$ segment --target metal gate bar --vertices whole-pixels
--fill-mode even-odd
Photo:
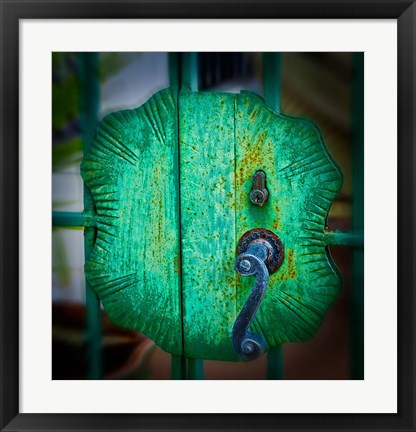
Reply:
[[[80,84],[80,115],[81,135],[83,144],[84,156],[93,142],[96,128],[98,123],[99,101],[100,90],[99,85],[99,53],[78,53],[78,68]],[[86,324],[86,333],[88,368],[87,377],[90,379],[101,379],[103,371],[102,363],[101,324],[100,301],[97,295],[85,277]],[[86,261],[94,245],[95,237],[95,228],[91,226],[86,226],[84,230],[84,262]],[[90,192],[84,183],[84,215],[92,214],[93,210],[93,200]]]
[[[168,53],[168,59],[169,79],[170,87],[176,90],[176,104],[178,107],[179,93],[181,85],[180,53]],[[186,379],[186,358],[182,355],[175,355],[171,354],[171,380],[182,380]],[[179,203],[180,199],[180,184],[177,185],[178,191],[177,197],[178,195],[177,211],[179,215],[179,223],[177,228],[179,233],[179,241],[181,244],[181,228],[180,205]],[[180,166],[179,155],[179,130],[177,130],[178,134],[178,139],[176,152],[177,158],[177,163],[178,171]],[[183,314],[182,301],[182,295],[181,298],[181,318]],[[180,257],[181,256],[180,260],[182,263],[181,248],[179,244]],[[176,178],[180,179],[180,172]],[[182,284],[181,280],[179,285],[181,289]],[[182,335],[182,348],[183,346],[183,333]],[[182,276],[182,272],[180,272],[180,279]],[[177,121],[177,128],[179,124],[179,121]]]
[[[52,225],[56,227],[84,227],[85,222],[84,218],[84,214],[81,212],[74,212],[52,211]]]
[[[80,115],[81,135],[85,154],[93,142],[95,130],[98,122],[99,102],[99,82],[98,78],[99,66],[99,53],[77,53],[77,66],[80,88]],[[100,300],[85,278],[85,291],[86,313],[85,323],[86,333],[87,367],[87,379],[102,379],[101,315],[100,310]],[[92,215],[93,203],[90,191],[84,186],[84,212],[52,212],[52,225],[62,227],[84,227],[84,262],[88,256],[93,246],[95,234],[94,223]]]
[[[263,53],[263,93],[266,105],[271,109],[277,113],[280,113],[281,85],[281,53]],[[283,351],[281,346],[277,346],[269,350],[267,357],[267,379],[272,380],[280,380],[284,379]]]
[[[352,105],[351,109],[352,123],[352,135],[353,199],[353,208],[352,223],[354,232],[359,232],[363,233],[364,227],[364,110],[364,53],[353,53],[352,56]],[[354,248],[353,254],[352,271],[352,286],[350,298],[350,341],[349,345],[350,361],[350,378],[356,380],[360,380],[364,379],[364,248]]]
[[[198,77],[199,77],[198,64],[198,53],[194,52],[186,52],[182,53],[181,66],[181,89],[187,89],[193,92],[197,92],[199,88]],[[204,377],[204,364],[202,359],[194,359],[188,358],[186,368],[186,379],[191,380],[202,380]],[[182,250],[182,244],[180,246]]]
[[[186,358],[183,356],[171,355],[171,379],[174,380],[181,380],[186,379]]]
[[[178,94],[181,89],[185,89],[191,91],[198,91],[198,54],[194,52],[188,52],[184,53],[169,53],[168,61],[169,67],[169,78],[171,87],[178,89]],[[181,356],[171,355],[171,378],[175,380],[179,379],[198,380],[203,380],[204,368],[203,360],[186,358],[185,356]],[[180,250],[182,250],[181,237],[181,228],[180,224],[181,218],[179,216]],[[177,156],[178,154],[178,170],[180,166],[179,160],[180,154],[178,141]],[[180,202],[180,183],[178,186],[178,196]],[[178,211],[180,216],[180,206],[178,203]],[[179,142],[179,130],[178,132],[178,140]],[[178,177],[180,180],[180,172]],[[183,315],[183,307],[182,309],[182,317]]]
[[[364,207],[363,184],[364,143],[363,108],[364,62],[363,53],[353,53],[353,67],[352,128],[353,164],[354,168],[353,183],[353,232],[330,231],[326,233],[326,244],[354,247],[353,258],[353,285],[351,295],[351,313],[350,344],[350,369],[351,379],[364,379],[364,339],[363,252]],[[81,133],[85,152],[92,143],[97,122],[99,107],[99,82],[98,77],[99,53],[78,53],[81,111],[80,109]],[[102,379],[102,357],[100,301],[86,280],[86,324],[89,379]],[[92,215],[93,205],[89,190],[84,187],[84,212],[52,212],[52,225],[63,227],[84,227],[84,250],[86,259],[92,248],[94,239],[94,219]],[[198,53],[169,53],[169,74],[171,87],[184,87],[192,91],[198,91]],[[279,53],[264,53],[263,58],[263,81],[265,102],[273,111],[280,112],[280,93],[281,59]],[[172,379],[203,379],[203,361],[198,359],[188,359],[183,356],[172,356],[172,366],[171,375]],[[283,362],[281,346],[269,351],[267,379],[283,379]]]

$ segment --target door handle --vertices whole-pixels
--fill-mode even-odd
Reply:
[[[265,343],[263,337],[259,334],[249,331],[249,327],[253,320],[259,308],[265,294],[268,285],[269,275],[277,271],[283,261],[284,253],[283,245],[277,235],[270,231],[265,229],[254,229],[245,233],[240,240],[237,249],[238,256],[235,262],[235,271],[242,276],[249,276],[253,275],[256,277],[254,285],[249,296],[237,317],[232,329],[232,345],[234,350],[243,360],[248,361],[256,359],[264,353],[265,349]]]

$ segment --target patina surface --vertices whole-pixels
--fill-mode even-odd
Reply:
[[[269,285],[258,313],[252,325],[252,330],[263,336],[269,348],[286,342],[306,340],[315,334],[325,313],[338,294],[340,287],[340,275],[327,250],[324,238],[326,218],[331,204],[341,187],[342,179],[340,171],[331,157],[316,127],[309,121],[278,115],[267,109],[260,98],[250,93],[242,93],[236,96],[235,132],[236,140],[236,213],[237,239],[252,228],[266,228],[277,234],[284,245],[285,257],[279,270],[270,276]],[[266,203],[261,207],[252,204],[249,199],[253,175],[258,169],[266,172],[269,197]],[[237,308],[241,309],[250,292],[253,282],[241,277],[237,282]]]
[[[234,322],[253,288],[254,276],[242,278],[234,269],[238,241],[246,232],[256,228],[265,228],[278,235],[284,246],[284,258],[279,269],[269,277],[269,286],[250,329],[264,338],[266,350],[286,342],[306,340],[315,334],[326,311],[339,292],[340,276],[326,249],[325,222],[330,206],[342,184],[341,174],[328,152],[316,127],[307,121],[276,114],[265,107],[263,100],[251,93],[232,94],[183,92],[179,97],[179,110],[173,92],[166,90],[155,95],[139,109],[111,114],[101,124],[94,144],[83,162],[82,175],[94,198],[97,235],[94,248],[86,264],[86,276],[99,295],[109,316],[116,324],[138,330],[151,338],[166,351],[195,358],[237,361],[231,338]],[[254,174],[260,169],[266,174],[268,198],[261,207],[250,202]]]
[[[206,359],[237,359],[231,344],[231,331],[237,316],[236,305],[236,280],[238,276],[233,268],[236,255],[235,180],[234,95],[226,94],[184,92],[180,98],[180,118],[179,123],[180,145],[180,181],[182,240],[182,270],[184,348],[185,356]]]
[[[165,90],[155,95],[145,104],[138,109],[118,112],[107,116],[100,124],[95,141],[82,164],[82,176],[93,197],[97,232],[94,247],[86,262],[85,271],[91,286],[96,290],[109,317],[117,325],[137,330],[154,340],[162,349],[175,354],[182,354],[182,325],[180,275],[178,168],[177,108],[173,91]]]

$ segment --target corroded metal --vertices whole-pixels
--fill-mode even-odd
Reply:
[[[239,314],[234,324],[232,332],[232,342],[234,350],[243,360],[247,361],[254,360],[264,353],[265,349],[265,344],[261,335],[248,331],[249,327],[257,312],[265,293],[268,284],[269,276],[268,270],[264,261],[269,254],[269,250],[265,243],[253,243],[245,252],[239,255],[236,261],[235,266],[237,273],[243,276],[255,275],[256,279],[254,286],[247,300]]]
[[[263,206],[268,199],[269,195],[266,185],[266,175],[264,171],[258,170],[253,177],[253,183],[252,188],[250,194],[250,201],[254,204],[259,206]]]
[[[263,228],[257,228],[250,230],[243,235],[240,240],[237,247],[237,254],[240,255],[246,252],[253,244],[260,243],[264,244],[267,248],[267,255],[264,261],[270,275],[271,274],[275,273],[282,263],[284,256],[284,248],[282,243],[278,236],[271,231]]]
[[[140,107],[134,110],[113,113],[105,117],[100,124],[93,144],[85,155],[81,167],[81,172],[94,203],[96,230],[93,249],[86,260],[85,269],[87,279],[98,295],[109,318],[118,326],[138,330],[156,342],[162,349],[178,356],[183,354],[181,287],[180,280],[179,211],[179,184],[177,111],[176,89],[161,91]]]
[[[140,108],[111,114],[102,121],[95,140],[82,165],[82,174],[94,202],[95,243],[85,267],[88,280],[99,296],[108,315],[116,324],[142,332],[166,351],[191,358],[235,361],[240,360],[232,346],[231,336],[238,312],[242,310],[253,289],[252,279],[238,276],[232,264],[239,237],[257,227],[265,227],[284,242],[284,254],[279,255],[280,270],[270,276],[268,291],[250,325],[251,331],[264,337],[267,351],[286,342],[307,340],[316,333],[324,315],[339,293],[340,276],[328,252],[325,224],[330,206],[342,185],[342,177],[317,130],[310,122],[269,111],[260,98],[250,93],[232,94],[184,91],[177,96],[177,89],[161,91]],[[253,184],[253,174],[260,170],[267,174],[268,202],[262,206],[251,204],[249,197]],[[274,265],[267,256],[264,264],[272,273]]]
[[[249,327],[257,312],[263,299],[269,280],[269,274],[274,273],[280,266],[283,260],[284,252],[283,245],[278,237],[270,231],[265,229],[253,229],[248,232],[241,238],[237,249],[239,254],[236,260],[235,267],[237,273],[243,276],[256,275],[256,280],[254,286],[248,298],[238,316],[234,324],[232,334],[232,342],[234,350],[242,359],[247,361],[256,359],[265,352],[265,342],[261,335],[248,331]]]

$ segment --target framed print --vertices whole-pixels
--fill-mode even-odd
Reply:
[[[172,2],[1,2],[2,26],[2,158],[2,241],[1,430],[229,430],[414,430],[414,230],[415,2],[226,2]]]

